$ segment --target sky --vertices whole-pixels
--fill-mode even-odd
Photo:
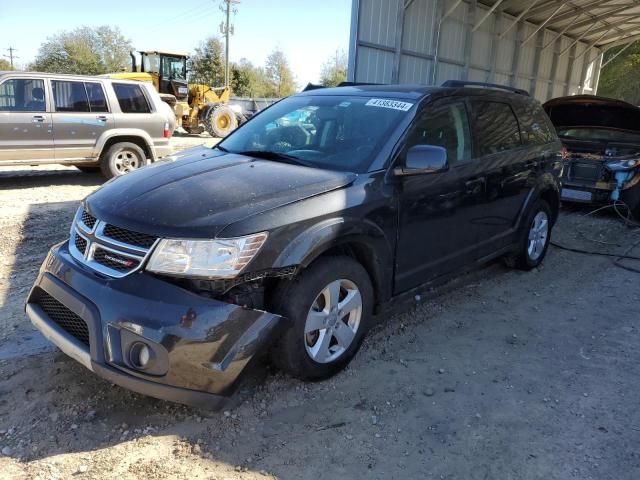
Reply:
[[[116,25],[137,50],[168,50],[192,52],[201,40],[212,35],[219,35],[220,23],[225,19],[218,0],[56,0],[31,0],[25,3],[14,0],[0,0],[0,55],[7,55],[10,46],[16,49],[18,66],[25,65],[35,57],[42,42],[58,32],[84,26]],[[236,30],[230,41],[230,58],[233,62],[245,57],[257,65],[263,65],[268,55],[276,46],[285,51],[299,86],[318,80],[322,64],[339,49],[348,51],[351,0],[241,0],[235,7],[237,13],[231,18]]]

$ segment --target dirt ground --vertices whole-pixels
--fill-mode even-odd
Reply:
[[[508,270],[498,263],[464,277],[405,313],[389,316],[371,333],[351,366],[331,380],[306,385],[265,368],[252,376],[221,413],[193,409],[137,395],[103,381],[48,345],[23,314],[23,301],[49,245],[65,239],[78,201],[99,186],[101,178],[66,168],[0,170],[0,477],[45,479],[84,478],[302,479],[357,478],[388,479],[640,479],[640,324],[640,275],[614,266],[610,258],[581,255],[552,247],[542,268],[529,273]],[[640,231],[628,229],[611,214],[584,217],[585,209],[564,210],[554,233],[557,243],[617,253],[640,238]]]

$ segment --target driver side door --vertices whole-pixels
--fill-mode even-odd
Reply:
[[[398,177],[399,229],[396,250],[395,294],[401,293],[459,268],[474,261],[477,253],[477,230],[473,219],[479,215],[478,204],[483,192],[484,186],[477,164],[473,160],[473,151],[466,103],[462,101],[446,101],[431,105],[414,123],[407,137],[405,146],[399,160],[404,163],[407,150],[416,145],[436,145],[446,148],[448,165],[443,171]]]

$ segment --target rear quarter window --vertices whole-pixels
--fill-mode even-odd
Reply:
[[[525,103],[514,106],[520,122],[522,140],[524,144],[531,145],[545,144],[553,141],[556,136],[550,122],[548,119],[541,106],[536,103]]]
[[[504,103],[496,101],[472,101],[472,107],[475,130],[475,139],[478,146],[478,152],[480,156],[489,155],[506,151],[520,147],[521,143],[519,127],[517,119],[511,107],[508,103]]]
[[[151,109],[148,101],[140,85],[114,83],[113,87],[120,106],[121,111],[124,113],[150,113]]]

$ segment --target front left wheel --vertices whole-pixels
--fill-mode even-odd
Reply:
[[[276,344],[272,352],[274,363],[284,371],[302,380],[317,380],[329,377],[344,368],[357,352],[367,331],[370,327],[373,303],[373,289],[367,272],[358,262],[348,257],[326,257],[318,260],[292,280],[284,282],[275,294],[274,311],[288,318],[291,325]]]

